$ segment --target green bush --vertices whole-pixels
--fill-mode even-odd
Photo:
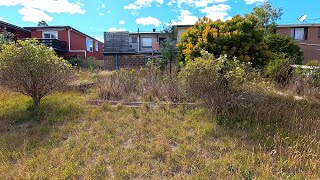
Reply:
[[[183,83],[186,91],[189,95],[197,100],[203,101],[206,105],[214,111],[219,111],[224,108],[224,105],[227,105],[232,96],[237,90],[240,85],[246,80],[247,65],[235,59],[232,61],[228,60],[226,56],[222,56],[215,60],[214,55],[206,52],[202,52],[202,57],[198,58],[193,61],[188,62],[186,66],[182,70],[179,76]]]
[[[293,64],[302,64],[303,60],[303,53],[298,45],[292,38],[288,36],[284,36],[279,34],[271,34],[267,36],[264,39],[268,46],[270,51],[271,51],[278,54],[280,53],[284,53],[286,57],[287,58],[291,59]]]
[[[181,52],[184,58],[180,59],[184,63],[201,56],[201,51],[207,51],[212,54],[217,58],[221,55],[226,54],[229,60],[236,56],[238,60],[242,62],[251,62],[254,66],[263,67],[267,64],[271,54],[266,44],[263,39],[264,32],[264,28],[256,28],[259,21],[254,15],[248,15],[242,16],[238,15],[224,22],[220,20],[213,21],[205,17],[203,19],[199,19],[195,25],[184,32],[178,45],[178,48]]]
[[[1,85],[15,91],[32,97],[35,107],[40,106],[40,100],[45,96],[64,85],[70,75],[71,65],[66,61],[56,55],[54,51],[41,44],[37,40],[19,41],[16,43],[4,44],[0,53],[0,79]]]
[[[71,64],[71,65],[76,67],[88,69],[92,70],[100,68],[100,67],[96,59],[92,57],[84,58],[80,56],[74,56],[76,57],[71,57],[66,60]]]
[[[270,78],[275,81],[281,85],[285,85],[288,83],[291,76],[291,71],[292,69],[290,65],[291,65],[291,61],[287,58],[285,54],[275,54],[273,58],[268,65],[267,65],[265,69],[265,73],[268,78]]]
[[[308,62],[307,65],[310,66],[320,67],[320,61],[318,60],[312,60]]]

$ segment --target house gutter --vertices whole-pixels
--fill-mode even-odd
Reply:
[[[84,53],[84,57],[87,58],[87,54],[86,50],[71,50],[71,43],[70,39],[71,41],[70,34],[70,30],[72,30],[72,28],[70,29],[68,29],[68,40],[69,52],[77,52]]]

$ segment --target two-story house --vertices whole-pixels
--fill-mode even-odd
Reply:
[[[154,30],[150,32],[130,32],[129,35],[129,44],[130,48],[135,50],[138,53],[143,54],[160,53],[159,48],[160,43],[166,39],[166,35],[164,33],[158,32],[157,33],[156,29],[152,29]]]
[[[0,32],[4,31],[4,30],[8,32],[10,32],[15,35],[15,40],[29,38],[31,37],[31,31],[28,30],[18,26],[2,21],[0,21]]]
[[[291,25],[278,25],[276,29],[276,33],[292,37],[299,45],[301,49],[304,53],[304,64],[311,60],[319,60],[320,58],[320,24],[293,24]]]
[[[0,21],[0,32],[5,30],[14,34],[15,36],[15,40],[23,40],[32,38],[36,38],[40,42],[56,51],[58,55],[62,57],[67,58],[75,56],[80,56],[85,58],[88,57],[93,57],[99,60],[103,59],[102,51],[103,53],[103,43],[96,39],[84,33],[79,31],[72,27],[68,26],[52,26],[30,27],[25,27],[23,28],[6,22]]]
[[[53,48],[59,55],[64,57],[81,56],[85,58],[88,57],[93,57],[99,60],[103,59],[102,53],[103,49],[103,43],[92,37],[82,32],[81,32],[74,28],[69,26],[42,26],[38,27],[24,27],[31,32],[31,38],[36,38],[42,43]]]

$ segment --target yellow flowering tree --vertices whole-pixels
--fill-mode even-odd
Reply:
[[[239,16],[241,15],[235,15],[232,19],[225,21],[218,20],[213,22],[213,21],[206,17],[199,19],[197,23],[186,31],[182,36],[180,43],[178,44],[178,48],[183,55],[182,62],[184,63],[201,56],[200,51],[206,51],[213,54],[217,59],[221,55],[227,55],[231,60],[235,57],[243,62],[251,62],[255,66],[262,66],[266,64],[271,53],[268,51],[268,47],[263,39],[264,29],[262,28],[256,28],[258,20],[255,16],[251,15]]]
[[[32,97],[36,109],[40,104],[40,100],[45,96],[64,85],[68,78],[72,66],[66,61],[56,55],[54,51],[34,40],[22,41],[19,40],[15,43],[4,44],[0,53],[0,81],[1,85],[13,90],[14,91],[19,92]]]

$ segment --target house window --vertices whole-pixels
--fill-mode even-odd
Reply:
[[[307,38],[308,32],[308,28],[292,28],[291,31],[291,37],[295,40],[306,40]]]
[[[147,48],[151,48],[152,47],[152,43],[153,39],[151,38],[142,38],[142,47]]]
[[[137,43],[137,39],[139,38],[135,37],[132,37],[132,43]]]
[[[86,39],[86,50],[92,52],[93,52],[93,40],[91,39]]]
[[[97,51],[98,53],[99,49],[99,43],[97,42],[95,42],[95,51]]]
[[[44,39],[58,39],[58,32],[56,31],[49,31],[51,32],[47,31],[49,32],[43,32],[42,35]]]

